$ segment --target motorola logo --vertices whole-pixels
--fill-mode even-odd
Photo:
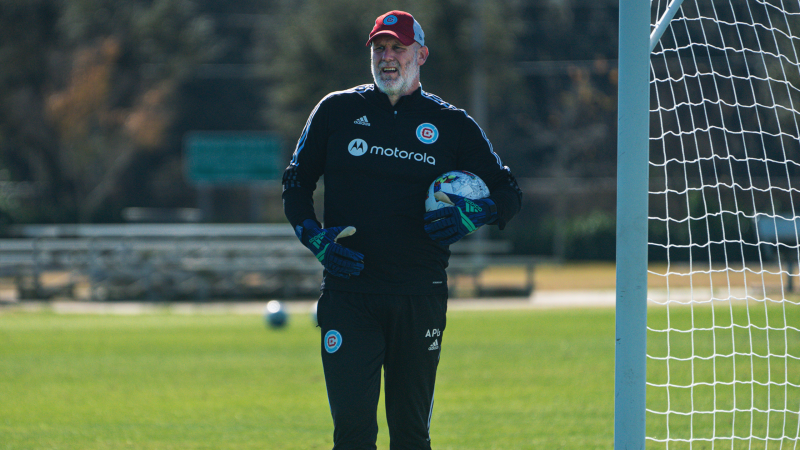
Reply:
[[[410,152],[396,148],[373,146],[370,148],[364,140],[360,139],[354,139],[349,143],[348,148],[349,153],[354,156],[361,156],[369,152],[371,154],[402,159],[426,163],[432,165],[436,165],[435,158],[425,153]]]
[[[355,156],[360,156],[366,153],[368,149],[368,145],[364,140],[360,139],[354,139],[349,143],[348,148],[349,153]]]

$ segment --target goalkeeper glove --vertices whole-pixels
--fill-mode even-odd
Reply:
[[[435,193],[435,198],[439,201],[453,205],[424,213],[425,224],[424,229],[431,238],[443,245],[451,245],[471,233],[484,224],[493,223],[497,218],[497,209],[495,203],[488,198],[473,200],[452,194],[448,195],[440,191]]]
[[[364,266],[363,261],[364,255],[344,247],[337,243],[338,239],[353,235],[356,231],[354,227],[334,227],[321,229],[313,219],[306,219],[302,224],[296,226],[295,233],[300,240],[317,258],[331,275],[343,278],[348,278],[359,275]]]

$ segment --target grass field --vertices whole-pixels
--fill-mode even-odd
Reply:
[[[319,356],[318,332],[307,315],[295,315],[284,330],[265,329],[258,315],[150,314],[131,316],[6,312],[0,316],[0,449],[330,449],[332,429]],[[613,440],[613,309],[581,310],[450,312],[444,336],[432,428],[432,441],[435,449],[611,449]],[[378,449],[388,449],[386,426],[382,418]]]
[[[670,272],[669,283],[671,288],[705,287],[712,286],[719,288],[730,286],[757,289],[764,287],[770,290],[780,289],[785,280],[777,265],[767,264],[763,266],[764,273],[743,272],[734,263],[726,266],[727,270],[722,270],[718,267],[713,271],[701,262],[695,262],[692,267],[685,263],[651,263],[649,267],[648,286],[652,289],[664,289],[666,284],[665,274]],[[541,264],[536,266],[534,274],[534,283],[538,291],[587,290],[614,290],[616,281],[615,266],[614,262],[574,262],[567,264]],[[525,276],[523,267],[502,266],[488,269],[483,275],[482,281],[490,285],[521,285]],[[692,271],[701,272],[688,276]],[[751,271],[760,268],[750,266]],[[711,271],[704,275],[703,271]]]
[[[306,314],[292,316],[289,326],[281,330],[266,329],[257,314],[160,311],[136,315],[66,314],[0,308],[0,449],[330,449],[332,428],[319,355],[319,335]],[[614,376],[614,309],[518,309],[506,311],[450,311],[444,337],[432,427],[432,442],[436,450],[608,449],[613,447]],[[672,360],[648,360],[648,382],[672,384],[670,389],[648,386],[648,407],[673,414],[647,414],[648,436],[676,439],[718,436],[717,446],[734,449],[766,449],[790,444],[798,427],[800,361],[794,356],[800,348],[800,303],[770,304],[757,302],[733,307],[674,306],[649,308],[649,325],[655,329],[673,328],[673,333],[648,332],[648,352]],[[535,272],[540,290],[613,289],[613,264],[543,266]],[[676,450],[712,448],[708,441],[659,443],[648,441],[647,448]],[[378,449],[389,449],[385,421],[380,413]],[[713,285],[725,285],[725,274],[714,274]],[[661,277],[650,277],[654,285],[663,284]],[[675,277],[679,288],[688,277]],[[711,414],[686,411],[718,411]]]

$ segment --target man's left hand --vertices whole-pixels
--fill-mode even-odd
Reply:
[[[497,217],[497,210],[494,202],[488,198],[473,200],[451,194],[449,195],[437,191],[437,200],[454,205],[425,213],[424,218],[425,224],[424,229],[431,238],[443,245],[451,245],[485,224],[494,222]]]

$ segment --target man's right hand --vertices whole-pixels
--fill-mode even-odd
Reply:
[[[353,226],[341,227],[320,228],[318,224],[312,219],[307,219],[300,225],[296,226],[295,231],[296,235],[305,246],[310,249],[322,264],[329,274],[339,277],[346,278],[359,275],[364,266],[363,262],[364,254],[348,249],[337,243],[337,240],[354,234],[356,230]]]

